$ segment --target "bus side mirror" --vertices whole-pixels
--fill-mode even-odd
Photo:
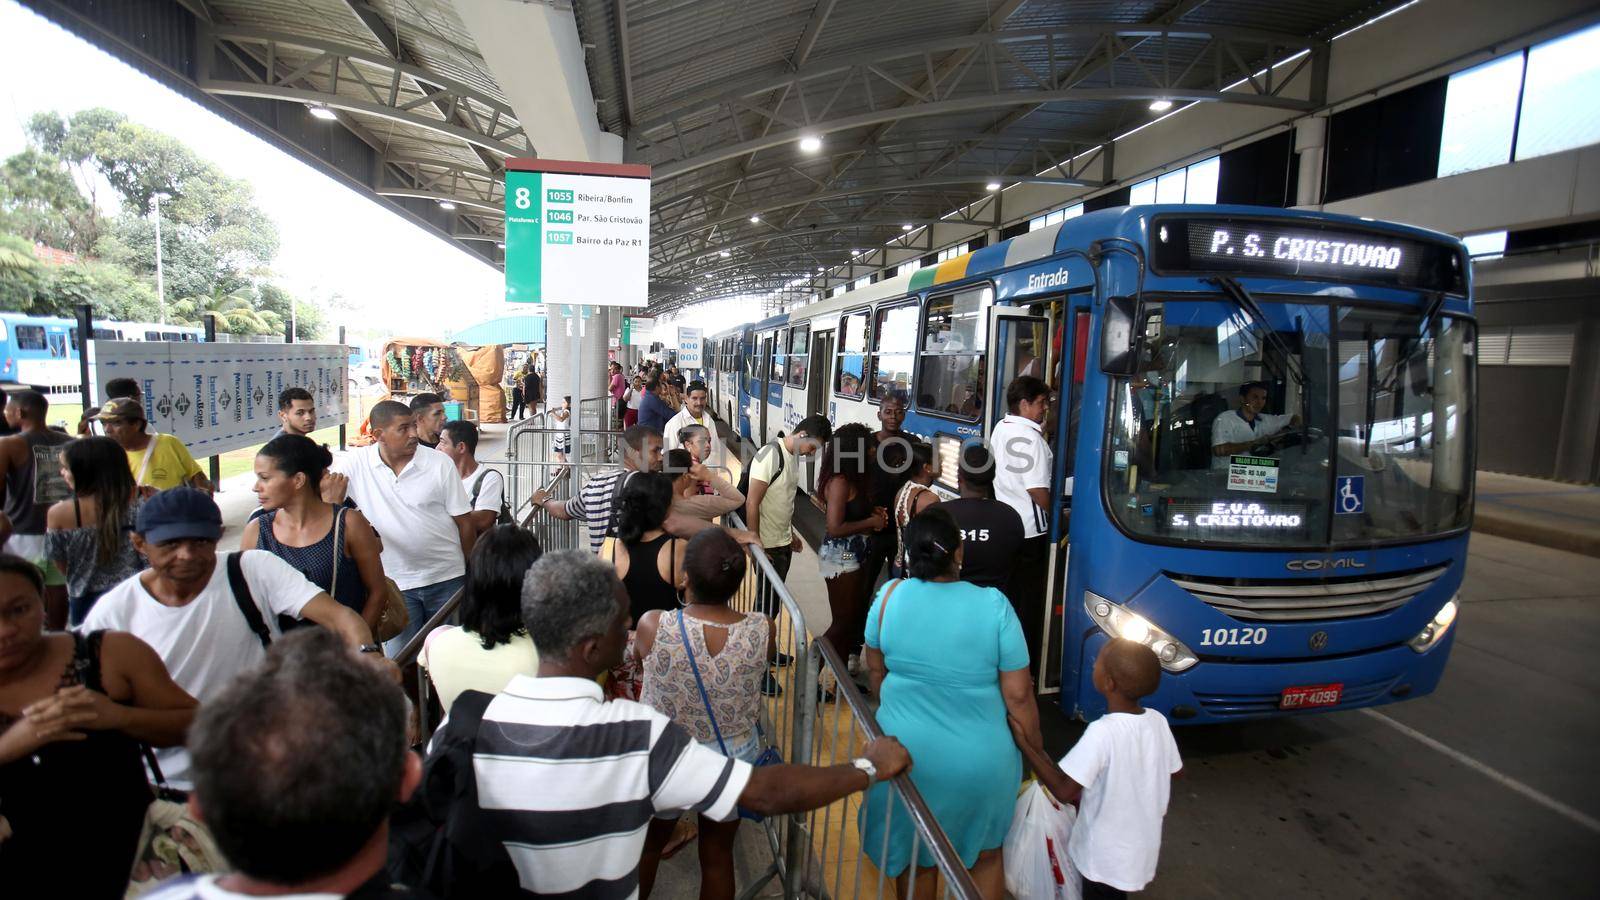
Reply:
[[[1107,375],[1130,375],[1134,373],[1137,361],[1137,348],[1138,336],[1135,326],[1138,316],[1138,298],[1131,296],[1116,296],[1107,298],[1101,336],[1100,368]]]

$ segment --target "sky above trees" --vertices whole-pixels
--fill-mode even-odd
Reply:
[[[271,284],[325,310],[329,326],[349,325],[353,335],[400,333],[438,334],[504,313],[503,282],[500,272],[241,130],[10,1],[0,0],[0,159],[11,158],[29,148],[28,125],[35,113],[55,111],[68,121],[74,114],[99,107],[124,115],[130,123],[180,138],[184,146],[227,178],[250,187],[257,207],[276,228],[279,246],[271,264]],[[109,228],[122,211],[123,196],[108,177],[98,175],[77,186],[81,195],[93,194],[95,210],[64,206],[72,215],[98,217],[100,228]],[[140,237],[129,228],[125,238],[136,242]],[[169,285],[169,301],[178,296]]]

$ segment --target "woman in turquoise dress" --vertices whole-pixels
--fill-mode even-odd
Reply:
[[[1008,712],[1031,740],[1040,734],[1026,647],[1018,618],[1002,592],[959,581],[963,554],[958,527],[948,513],[934,506],[915,517],[903,531],[910,578],[886,583],[868,612],[865,660],[874,693],[882,701],[876,717],[883,731],[904,743],[915,761],[910,776],[986,899],[1005,897],[1001,848],[1008,831],[1022,774],[1022,762],[1007,723]],[[870,788],[857,823],[864,850],[882,872],[901,881],[899,895],[904,898],[915,830],[907,811],[884,782]],[[932,852],[922,843],[917,860],[916,896],[935,896]]]

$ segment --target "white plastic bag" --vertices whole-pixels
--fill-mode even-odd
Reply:
[[[1010,829],[1003,846],[1003,857],[1006,890],[1017,900],[1081,900],[1081,883],[1079,875],[1067,855],[1067,847],[1076,817],[1076,808],[1070,805],[1058,805],[1036,782],[1018,796]]]

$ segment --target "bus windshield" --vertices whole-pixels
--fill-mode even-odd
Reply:
[[[1185,543],[1294,547],[1356,545],[1415,538],[1465,528],[1470,514],[1473,463],[1470,438],[1472,327],[1469,321],[1439,315],[1425,325],[1417,311],[1388,311],[1381,307],[1261,298],[1259,322],[1233,301],[1220,296],[1213,300],[1146,300],[1140,374],[1114,382],[1110,452],[1105,455],[1105,486],[1110,508],[1124,529],[1138,537]]]

